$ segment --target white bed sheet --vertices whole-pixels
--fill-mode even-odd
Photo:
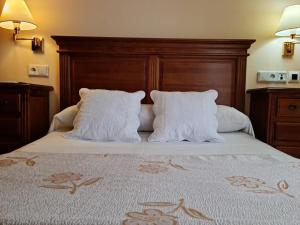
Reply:
[[[192,143],[188,142],[170,143],[150,143],[146,141],[150,133],[143,132],[138,133],[142,136],[142,142],[138,143],[129,143],[107,142],[104,143],[80,140],[68,139],[64,137],[64,132],[53,132],[40,139],[17,150],[18,151],[26,152],[53,153],[74,153],[97,154],[133,154],[166,155],[218,155],[222,154],[255,155],[271,155],[280,160],[286,160],[290,161],[295,159],[294,158],[281,152],[243,132],[224,133],[220,134],[226,139],[225,143]]]

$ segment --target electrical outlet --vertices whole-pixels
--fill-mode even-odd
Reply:
[[[33,76],[48,77],[49,75],[49,66],[47,65],[36,65],[30,64],[28,67],[28,72],[29,76]]]
[[[300,72],[298,71],[289,71],[288,74],[288,79],[289,83],[299,83],[300,81]]]
[[[280,82],[285,83],[287,80],[287,72],[285,71],[259,71],[257,74],[257,78],[258,82]]]

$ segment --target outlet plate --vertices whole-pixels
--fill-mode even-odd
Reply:
[[[38,65],[30,64],[28,67],[28,72],[29,76],[45,77],[49,77],[49,66],[47,65]]]
[[[298,71],[289,71],[288,74],[288,79],[289,83],[299,83],[300,81],[300,72]]]
[[[257,74],[257,81],[260,82],[275,82],[286,83],[287,79],[287,72],[285,71],[259,71]]]

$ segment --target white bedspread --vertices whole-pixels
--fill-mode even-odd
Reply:
[[[14,152],[0,157],[0,224],[9,225],[155,225],[299,225],[300,217],[300,162],[281,162],[271,156],[245,155],[151,155],[125,154],[71,154]]]
[[[9,225],[88,225],[92,224],[105,225],[251,225],[300,225],[300,160],[294,158],[282,153],[244,133],[234,133],[222,134],[227,141],[221,144],[213,143],[194,144],[189,142],[158,144],[145,142],[148,134],[142,132],[143,142],[134,144],[118,143],[101,143],[63,138],[64,132],[53,132],[45,137],[14,152],[0,156],[0,224]]]
[[[263,143],[243,132],[225,133],[220,134],[226,139],[225,143],[201,143],[203,144],[186,142],[174,143],[150,143],[146,141],[150,133],[143,132],[139,133],[142,138],[142,142],[138,143],[125,143],[109,142],[103,143],[79,140],[69,139],[64,138],[64,132],[52,132],[43,138],[24,147],[18,150],[24,152],[64,153],[74,153],[97,154],[104,154],[108,153],[113,154],[134,154],[165,155],[201,155],[206,154],[210,155],[221,154],[246,154],[271,155],[281,160],[292,160],[293,158]]]

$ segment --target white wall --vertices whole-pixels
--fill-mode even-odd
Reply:
[[[153,37],[176,38],[239,38],[256,39],[257,41],[249,51],[251,55],[248,60],[246,89],[265,86],[266,84],[256,84],[256,71],[261,70],[300,70],[300,45],[296,47],[295,57],[288,59],[282,58],[282,42],[287,38],[278,38],[273,35],[277,28],[283,8],[288,5],[295,4],[300,4],[300,0],[287,0],[283,1],[273,0],[150,0],[38,0],[26,0],[39,28],[31,32],[21,32],[25,36],[39,35],[46,38],[45,53],[41,55],[32,53],[29,42],[21,42],[14,43],[11,39],[11,31],[0,29],[0,80],[11,80],[53,85],[56,91],[51,95],[51,115],[58,110],[59,94],[58,60],[57,47],[50,35],[110,36],[121,37]],[[29,78],[27,74],[27,67],[29,63],[36,64],[48,64],[50,68],[50,78]],[[286,85],[281,86],[293,86],[300,87],[300,84]],[[0,8],[4,4],[4,0],[0,0]]]

